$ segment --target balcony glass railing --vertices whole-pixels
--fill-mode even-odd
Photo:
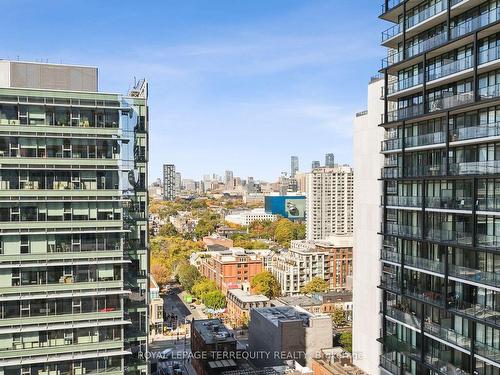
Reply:
[[[453,310],[464,315],[483,320],[495,325],[500,326],[500,311],[497,311],[490,307],[485,306],[480,304],[472,304],[468,302],[459,300],[455,298],[451,298],[448,302],[448,307]]]
[[[381,176],[382,174],[382,178],[397,178],[401,176],[401,169],[396,167],[397,168],[383,168],[382,171]]]
[[[445,162],[441,164],[430,165],[426,165],[408,166],[405,170],[405,176],[408,177],[432,176],[444,176],[446,173],[446,167]]]
[[[395,25],[387,29],[382,32],[382,43],[383,43],[387,40],[388,40],[401,33],[402,31],[402,25],[398,23],[398,24]]]
[[[390,250],[386,248],[383,248],[381,251],[381,258],[384,260],[391,261],[397,263],[401,263],[401,254],[395,251]]]
[[[445,209],[467,210],[471,210],[473,205],[473,201],[471,197],[426,197],[426,207],[430,208]]]
[[[424,327],[425,332],[427,332],[438,338],[442,339],[446,341],[454,344],[466,349],[470,349],[471,345],[471,339],[468,337],[458,333],[454,330],[445,328],[441,325],[431,322],[425,322]]]
[[[444,300],[442,296],[442,293],[428,290],[422,287],[409,285],[405,290],[405,295],[411,296],[416,299],[424,302],[431,303],[442,306],[444,306]]]
[[[478,53],[478,63],[479,65],[483,64],[500,59],[500,46],[496,46],[498,47],[489,48]]]
[[[500,247],[500,236],[483,234],[477,234],[477,246],[479,247],[492,248],[496,248]]]
[[[386,313],[387,316],[392,317],[392,318],[405,323],[411,326],[420,330],[421,326],[421,320],[412,312],[406,312],[392,306],[387,306]]]
[[[384,274],[381,278],[381,287],[392,291],[398,293],[400,293],[401,289],[401,285],[400,281],[395,278],[392,278]]]
[[[381,7],[382,14],[387,12],[391,10],[403,2],[405,0],[390,0],[388,1],[383,3]]]
[[[386,336],[382,339],[387,348],[392,348],[398,352],[410,357],[416,358],[420,358],[420,349],[405,341],[399,338],[396,333],[390,333],[388,332]]]
[[[406,25],[407,29],[417,25],[422,22],[447,9],[447,1],[440,1],[432,5],[409,17],[406,21]]]
[[[384,167],[397,167],[398,163],[398,157],[391,154],[384,158]]]
[[[485,197],[479,196],[477,199],[477,209],[480,211],[500,211],[500,197]]]
[[[438,67],[435,67],[429,70],[427,74],[427,81],[431,81],[462,71],[473,67],[473,56],[468,56],[445,64]]]
[[[444,263],[437,260],[433,260],[414,256],[409,255],[405,255],[404,258],[405,264],[417,268],[439,273],[444,273]]]
[[[428,107],[428,111],[433,112],[471,103],[474,101],[474,91],[470,91],[462,93],[432,100],[429,100]]]
[[[427,232],[425,237],[430,240],[449,243],[453,244],[468,245],[472,245],[472,234],[468,232],[438,229],[428,228]]]
[[[411,88],[423,83],[423,74],[421,73],[416,75],[415,75],[395,82],[388,85],[388,94],[390,95],[395,93],[401,91]]]
[[[386,205],[391,206],[395,206],[416,207],[421,207],[422,205],[422,197],[416,196],[386,196]]]
[[[479,88],[478,93],[479,99],[484,100],[496,98],[500,96],[500,84],[496,84],[496,85],[487,86],[485,87]]]
[[[500,285],[500,272],[495,272],[483,271],[471,268],[450,264],[449,267],[449,274],[458,278],[464,279],[489,285],[494,286]]]
[[[458,367],[455,366],[448,361],[443,360],[428,353],[426,354],[424,359],[427,364],[431,367],[438,371],[438,373],[446,375],[465,375],[470,374]]]
[[[388,352],[388,354],[382,355],[380,357],[380,366],[386,370],[390,373],[394,375],[402,375],[400,365],[393,361]],[[400,355],[397,352],[396,355]]]
[[[495,174],[500,173],[500,160],[492,160],[490,161],[467,162],[453,163],[450,164],[450,171],[449,171],[451,175],[464,175]]]
[[[406,50],[406,57],[409,58],[418,55],[436,47],[444,43],[448,40],[447,33],[445,32],[441,32],[427,39],[421,41],[410,46]]]
[[[421,227],[418,226],[402,225],[394,223],[387,223],[386,226],[386,233],[390,235],[396,235],[403,236],[420,238],[421,236]]]
[[[451,30],[451,38],[456,38],[465,35],[491,23],[495,22],[500,19],[500,8],[496,8],[486,13],[484,13],[476,17],[469,19],[464,22],[452,27]]]
[[[494,122],[496,123],[483,124],[485,125],[467,127],[450,130],[450,142],[487,137],[500,136],[500,122]]]
[[[421,104],[413,105],[408,107],[402,108],[395,110],[387,112],[388,122],[398,121],[409,118],[421,115],[424,113],[424,108],[422,102]]]
[[[497,363],[500,364],[500,349],[496,347],[493,347],[489,345],[479,342],[475,341],[475,352],[480,355]]]
[[[406,147],[415,147],[429,145],[442,143],[446,142],[446,132],[434,132],[436,133],[431,133],[413,136],[405,137],[404,141]]]
[[[393,139],[389,139],[382,141],[381,151],[388,151],[392,150],[401,149],[402,145],[401,139],[399,138],[395,138]]]

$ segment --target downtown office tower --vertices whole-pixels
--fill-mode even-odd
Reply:
[[[496,375],[500,374],[500,0],[385,0],[380,18],[396,24],[382,34],[382,45],[388,48],[388,56],[383,60],[384,88],[384,113],[380,122],[387,133],[381,149],[386,158],[382,169],[383,191],[383,220],[381,229],[383,244],[381,252],[382,276],[380,287],[383,291],[380,368],[384,374],[463,374]]]
[[[146,350],[148,331],[148,304],[147,179],[147,151],[148,133],[147,82],[141,81],[126,95],[102,93],[97,90],[97,69],[88,67],[17,62],[0,60],[0,375],[32,375],[147,374],[147,364],[141,359],[140,352]]]

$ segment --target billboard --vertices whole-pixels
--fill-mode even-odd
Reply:
[[[285,207],[286,217],[290,219],[304,219],[305,217],[305,210],[306,204],[305,199],[285,199],[284,203]]]
[[[293,220],[304,220],[305,218],[306,203],[305,196],[265,196],[265,209],[266,213],[270,213],[284,217]]]

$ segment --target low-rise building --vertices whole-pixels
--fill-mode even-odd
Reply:
[[[322,309],[322,302],[317,299],[307,295],[295,295],[293,296],[285,296],[276,298],[276,302],[284,306],[299,307],[311,313],[315,314],[323,312]]]
[[[152,275],[149,276],[150,281],[149,298],[149,308],[150,312],[149,316],[150,320],[150,332],[152,335],[159,334],[163,332],[163,299],[159,296],[160,290],[159,286],[156,281]]]
[[[264,208],[257,208],[249,210],[242,210],[234,211],[224,217],[225,221],[235,224],[245,226],[249,226],[252,222],[260,220],[261,221],[273,221],[277,220],[277,215],[271,214],[266,212]]]
[[[314,278],[318,277],[327,281],[330,290],[341,290],[347,287],[347,277],[352,274],[352,236],[348,235],[333,236],[326,240],[302,240],[292,241],[290,249],[286,249],[273,254],[271,262],[269,264],[268,269],[273,273],[280,283],[282,295],[293,295],[300,294],[301,289],[310,281]]]
[[[336,309],[340,309],[344,311],[347,319],[350,320],[352,319],[353,302],[352,301],[352,292],[347,290],[343,291],[330,291],[330,292],[314,294],[312,297],[321,303],[321,312],[326,313],[332,313]]]
[[[337,347],[320,350],[320,357],[312,359],[312,369],[314,375],[368,375],[357,367],[352,364],[352,356],[341,348]]]
[[[213,280],[220,289],[224,291],[228,290],[228,285],[238,286],[245,282],[249,282],[257,274],[263,271],[263,264],[262,257],[257,253],[253,251],[240,248],[230,248],[223,251],[212,251],[201,253],[193,264],[197,267],[201,275],[210,280]]]
[[[226,237],[224,237],[216,233],[213,234],[208,236],[203,237],[203,243],[207,250],[221,250],[233,247],[233,240],[230,239]]]
[[[314,356],[323,348],[332,347],[332,322],[330,316],[326,314],[313,314],[299,307],[282,306],[253,309],[250,310],[249,339],[249,353],[271,353],[270,357],[254,355],[254,363],[260,366],[278,366],[290,361],[295,361],[301,365],[311,367]]]
[[[255,308],[270,307],[270,299],[261,294],[251,294],[250,292],[240,289],[229,289],[227,293],[227,303],[226,312],[229,323],[234,328],[238,328],[247,326],[250,318],[250,309]]]
[[[231,353],[236,353],[237,347],[237,341],[225,326],[220,319],[205,319],[203,320],[192,320],[191,325],[191,338],[192,366],[198,375],[217,375],[224,371],[237,369],[237,363],[231,358]]]

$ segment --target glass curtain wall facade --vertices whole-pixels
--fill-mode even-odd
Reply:
[[[0,375],[147,374],[147,367],[140,354],[146,350],[148,329],[147,302],[148,241],[147,236],[147,152],[148,141],[147,84],[143,81],[143,95],[132,90],[128,95],[8,88],[0,88]]]
[[[384,110],[380,123],[387,133],[381,147],[385,160],[381,176],[384,183],[381,262],[383,298],[380,311],[383,317],[380,338],[383,350],[379,361],[382,373],[419,375],[456,374],[500,375],[500,0],[386,0],[382,6],[381,18],[395,25],[382,33],[382,45],[388,48],[388,56],[382,61]]]

